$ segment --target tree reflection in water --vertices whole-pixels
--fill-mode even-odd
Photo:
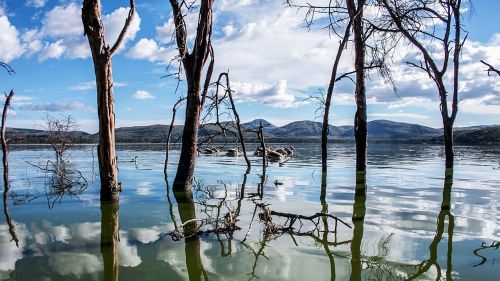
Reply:
[[[356,183],[354,199],[353,212],[352,218],[353,228],[353,234],[351,244],[351,273],[350,280],[355,281],[361,280],[362,266],[361,243],[363,238],[364,228],[364,221],[366,210],[366,175],[365,173],[357,172],[356,177]]]
[[[438,246],[442,239],[445,227],[445,221],[448,217],[448,226],[447,233],[448,235],[446,261],[446,280],[453,280],[452,275],[452,248],[454,224],[454,217],[451,211],[451,193],[453,182],[453,170],[447,170],[445,176],[441,209],[438,215],[437,222],[437,227],[436,234],[429,247],[429,259],[424,261],[417,266],[417,272],[409,276],[406,280],[413,280],[418,278],[428,272],[433,265],[435,267],[437,275],[436,280],[441,280],[442,274],[441,266],[438,262]]]
[[[185,242],[185,248],[186,264],[190,281],[204,280],[208,280],[207,274],[203,266],[200,254],[200,239],[197,233],[199,229],[197,225],[195,205],[191,196],[181,192],[175,192],[174,195],[177,201],[178,211],[183,227]]]
[[[119,280],[119,260],[118,255],[119,233],[119,201],[111,201],[109,202],[101,202],[101,234],[100,249],[103,259],[104,267],[103,280],[107,281],[110,280],[114,281]]]

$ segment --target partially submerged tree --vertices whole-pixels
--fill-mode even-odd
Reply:
[[[408,61],[407,64],[423,71],[433,80],[438,90],[444,134],[446,164],[446,168],[453,168],[454,153],[453,148],[453,125],[458,111],[459,77],[460,56],[467,34],[462,38],[463,27],[461,21],[461,16],[464,11],[461,0],[378,0],[385,11],[384,16],[380,17],[379,30],[389,33],[400,33],[417,49],[421,56],[420,61]],[[450,114],[448,95],[451,95],[451,112]]]
[[[329,23],[328,27],[339,37],[340,41],[335,53],[335,57],[326,94],[327,95],[320,98],[320,106],[323,110],[323,120],[321,138],[321,144],[322,174],[323,181],[326,181],[327,168],[328,148],[329,122],[329,117],[333,93],[336,83],[346,76],[345,74],[341,75],[338,75],[340,62],[344,51],[347,47],[350,37],[352,22],[352,18],[346,15],[345,8],[345,4],[340,1],[330,2],[328,6],[315,6],[308,3],[306,4],[296,4],[293,0],[288,0],[287,3],[290,7],[300,8],[307,8],[307,12],[305,20],[309,27],[314,20],[314,13],[328,14],[329,19]]]
[[[354,121],[354,132],[356,143],[356,172],[366,172],[366,166],[367,136],[368,133],[367,128],[366,94],[365,81],[365,66],[366,40],[363,19],[363,14],[366,2],[365,0],[347,0],[346,2],[349,15],[352,21],[354,42],[354,48],[355,62],[354,62],[356,77],[355,99],[356,105],[356,111]]]
[[[201,112],[203,105],[202,96],[206,93],[213,69],[213,51],[211,45],[212,23],[212,14],[213,0],[201,0],[199,11],[198,25],[196,29],[196,36],[191,50],[189,50],[187,29],[184,17],[183,7],[189,10],[193,6],[186,4],[186,1],[170,0],[174,19],[176,40],[179,53],[179,59],[184,71],[187,84],[186,107],[186,111],[181,150],[176,176],[173,185],[173,191],[190,191],[195,165],[195,161],[197,153],[198,133]],[[212,60],[206,78],[204,92],[201,87],[202,74],[205,64],[210,55]]]
[[[117,163],[115,153],[115,122],[114,101],[113,82],[111,62],[112,57],[122,44],[135,13],[135,0],[130,0],[130,9],[124,25],[115,43],[111,47],[106,43],[104,35],[104,27],[101,18],[101,0],[84,0],[82,10],[82,20],[85,34],[88,39],[93,59],[97,89],[97,97],[99,124],[99,135],[98,156],[101,186],[101,200],[118,200],[120,187],[117,177]]]
[[[1,132],[0,136],[3,156],[2,161],[3,159],[3,174],[4,186],[4,190],[6,193],[9,189],[9,179],[8,153],[9,153],[8,149],[6,135],[5,137],[6,126],[8,111],[10,108],[10,104],[12,99],[15,93],[11,90],[9,94],[6,97],[5,101],[2,115]]]
[[[56,166],[64,165],[64,158],[65,154],[71,147],[73,143],[73,137],[71,132],[78,128],[78,124],[75,121],[71,115],[63,116],[59,118],[54,116],[47,115],[44,120],[45,124],[43,127],[47,132],[47,139],[49,143],[54,151],[56,155]]]

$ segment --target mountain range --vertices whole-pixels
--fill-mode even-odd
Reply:
[[[321,135],[322,123],[313,121],[298,121],[279,127],[263,119],[258,119],[242,124],[245,140],[249,142],[257,142],[256,132],[261,122],[264,127],[265,137],[268,142],[318,142]],[[385,120],[376,120],[368,122],[368,129],[369,141],[380,142],[419,142],[440,143],[442,139],[442,129],[437,129],[416,124],[397,122]],[[165,142],[169,125],[158,125],[123,127],[115,129],[117,142],[132,143],[142,142],[159,143]],[[461,127],[455,128],[455,141],[460,144],[500,144],[500,125],[484,126]],[[7,137],[11,137],[13,143],[46,143],[48,133],[42,130],[13,128],[7,128]],[[354,126],[337,126],[329,125],[329,134],[331,141],[344,141],[348,142],[354,140]],[[74,131],[70,133],[76,143],[95,143],[98,139],[98,134],[91,134],[81,131]],[[200,128],[199,136],[201,141],[209,136],[221,131],[217,125],[209,124]],[[222,122],[222,126],[228,128],[227,139],[235,139],[237,127],[234,123]],[[173,129],[173,141],[179,140],[183,129],[181,125],[175,125]],[[213,142],[222,141],[223,137],[219,136],[212,139]]]

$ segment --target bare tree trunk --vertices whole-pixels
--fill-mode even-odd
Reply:
[[[2,115],[1,132],[1,141],[3,156],[3,178],[4,182],[3,199],[3,209],[7,224],[8,224],[10,234],[17,247],[19,247],[19,240],[16,233],[15,227],[11,219],[8,208],[8,204],[7,200],[8,194],[10,188],[9,177],[8,154],[9,153],[8,149],[7,142],[5,135],[6,127],[7,115],[14,92],[11,90],[9,94],[6,97],[6,98]]]
[[[101,200],[105,201],[110,200],[118,200],[120,187],[117,178],[117,167],[115,151],[115,119],[114,104],[113,81],[111,63],[112,57],[123,41],[128,28],[133,18],[135,11],[135,0],[130,0],[130,9],[123,28],[115,44],[111,47],[105,42],[104,33],[104,29],[101,18],[101,5],[100,0],[84,0],[82,10],[82,19],[85,35],[87,36],[92,54],[96,79],[99,126],[99,132],[98,159],[100,172],[101,192]]]
[[[207,60],[210,54],[213,54],[211,45],[212,23],[212,10],[213,0],[201,0],[198,24],[196,31],[196,36],[191,53],[188,45],[187,30],[182,9],[184,1],[170,0],[174,20],[176,40],[179,53],[179,57],[184,69],[187,83],[186,110],[186,115],[182,140],[182,147],[177,172],[173,184],[173,191],[179,191],[190,192],[197,154],[198,132],[202,105],[201,88],[201,81],[202,71]],[[212,64],[210,64],[207,76],[208,81],[211,76]]]
[[[100,249],[103,259],[104,267],[103,280],[111,280],[115,281],[119,280],[119,258],[118,254],[119,234],[119,216],[118,212],[119,208],[117,200],[110,202],[101,202],[101,234]]]
[[[173,191],[181,191],[190,192],[190,190],[193,178],[195,163],[197,154],[198,134],[200,115],[201,108],[199,87],[194,86],[188,87],[188,91],[185,122],[183,131],[181,152],[178,166],[176,176],[174,180],[173,187]]]
[[[246,173],[249,173],[251,169],[251,164],[249,159],[248,159],[246,147],[242,130],[240,118],[235,105],[232,95],[232,91],[230,85],[229,77],[228,73],[221,73],[218,80],[218,85],[216,86],[219,86],[221,77],[225,75],[226,81],[226,91],[228,94],[232,109],[235,119],[238,131],[240,144],[242,146],[243,154],[245,160],[247,165],[247,168]]]
[[[324,111],[322,129],[321,145],[322,151],[322,177],[326,177],[327,171],[328,144],[329,126],[329,114],[331,105],[331,101],[335,84],[338,80],[337,74],[338,68],[343,51],[345,48],[347,43],[350,36],[350,30],[352,21],[351,19],[346,27],[345,32],[337,51],[334,63],[332,70],[330,81],[324,106]]]
[[[9,174],[8,159],[8,148],[6,139],[5,135],[6,127],[7,116],[11,101],[12,97],[14,96],[14,92],[11,90],[9,94],[6,97],[6,98],[2,115],[1,134],[1,141],[3,156],[3,168],[4,190],[4,195],[9,189],[9,177],[8,172]]]
[[[181,103],[186,98],[179,98],[179,99],[174,105],[172,111],[172,116],[170,125],[168,130],[166,144],[166,150],[164,168],[164,174],[166,178],[167,176],[167,172],[169,156],[169,153],[171,138],[174,127],[174,124],[177,110]]]
[[[450,119],[450,118],[446,116],[447,117],[443,117],[444,140],[445,142],[445,163],[446,169],[453,169],[454,164],[454,160],[453,139],[453,123]]]
[[[367,132],[367,124],[365,78],[365,45],[363,25],[363,11],[365,3],[365,0],[358,0],[356,6],[353,0],[348,0],[347,5],[350,17],[353,22],[354,45],[355,53],[356,88],[355,90],[356,110],[354,122],[354,126],[356,145],[356,171],[361,172],[366,172]]]
[[[423,62],[406,62],[411,66],[426,72],[436,85],[440,99],[440,109],[442,117],[445,148],[445,161],[446,169],[452,169],[454,156],[453,147],[453,126],[458,110],[459,71],[461,51],[467,37],[462,38],[460,33],[463,29],[461,23],[461,14],[465,9],[461,8],[462,1],[443,1],[436,7],[436,11],[427,7],[425,2],[418,2],[394,3],[387,0],[380,0],[388,13],[389,25],[393,28],[383,28],[392,32],[399,32],[421,52]],[[435,26],[442,26],[445,30],[440,34],[432,29],[423,28],[420,22],[425,19],[435,21]],[[449,92],[444,81],[448,70],[452,67],[453,71],[452,76],[453,85]],[[451,94],[451,115],[448,109],[448,98]],[[440,44],[442,53],[436,49]],[[453,58],[451,66],[449,60]],[[429,41],[434,43],[428,46]],[[437,57],[431,57],[437,53]],[[438,62],[442,64],[438,66]]]

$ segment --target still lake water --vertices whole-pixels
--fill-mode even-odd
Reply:
[[[319,143],[295,145],[296,155],[282,166],[270,163],[263,188],[259,188],[261,169],[259,158],[251,156],[253,167],[241,191],[245,169],[244,157],[200,156],[197,161],[196,174],[197,189],[194,193],[194,203],[177,204],[173,193],[168,193],[163,175],[163,145],[118,145],[119,179],[123,184],[119,205],[101,205],[99,199],[99,183],[91,179],[97,172],[97,163],[93,163],[92,146],[81,146],[70,152],[70,165],[80,170],[90,182],[90,186],[76,197],[66,196],[49,200],[45,197],[47,177],[42,171],[26,163],[42,164],[54,156],[47,146],[11,146],[10,161],[11,193],[7,195],[7,211],[0,223],[0,280],[295,280],[500,280],[500,265],[496,262],[500,257],[500,147],[457,147],[453,181],[445,181],[444,161],[440,146],[369,144],[366,197],[354,195],[356,184],[354,146],[346,144],[331,144],[329,167],[325,201],[320,201],[321,175]],[[323,219],[318,221],[319,232],[314,230],[314,225],[305,221],[300,232],[296,223],[295,234],[264,234],[256,203],[263,202],[274,211],[312,215],[323,210],[346,221],[352,228],[339,223],[335,234],[335,220]],[[223,217],[230,211],[237,214],[237,230],[233,233],[216,233],[175,240],[174,230],[187,218]],[[179,151],[172,151],[170,162],[170,182],[173,178]],[[276,217],[274,223],[285,223]]]

